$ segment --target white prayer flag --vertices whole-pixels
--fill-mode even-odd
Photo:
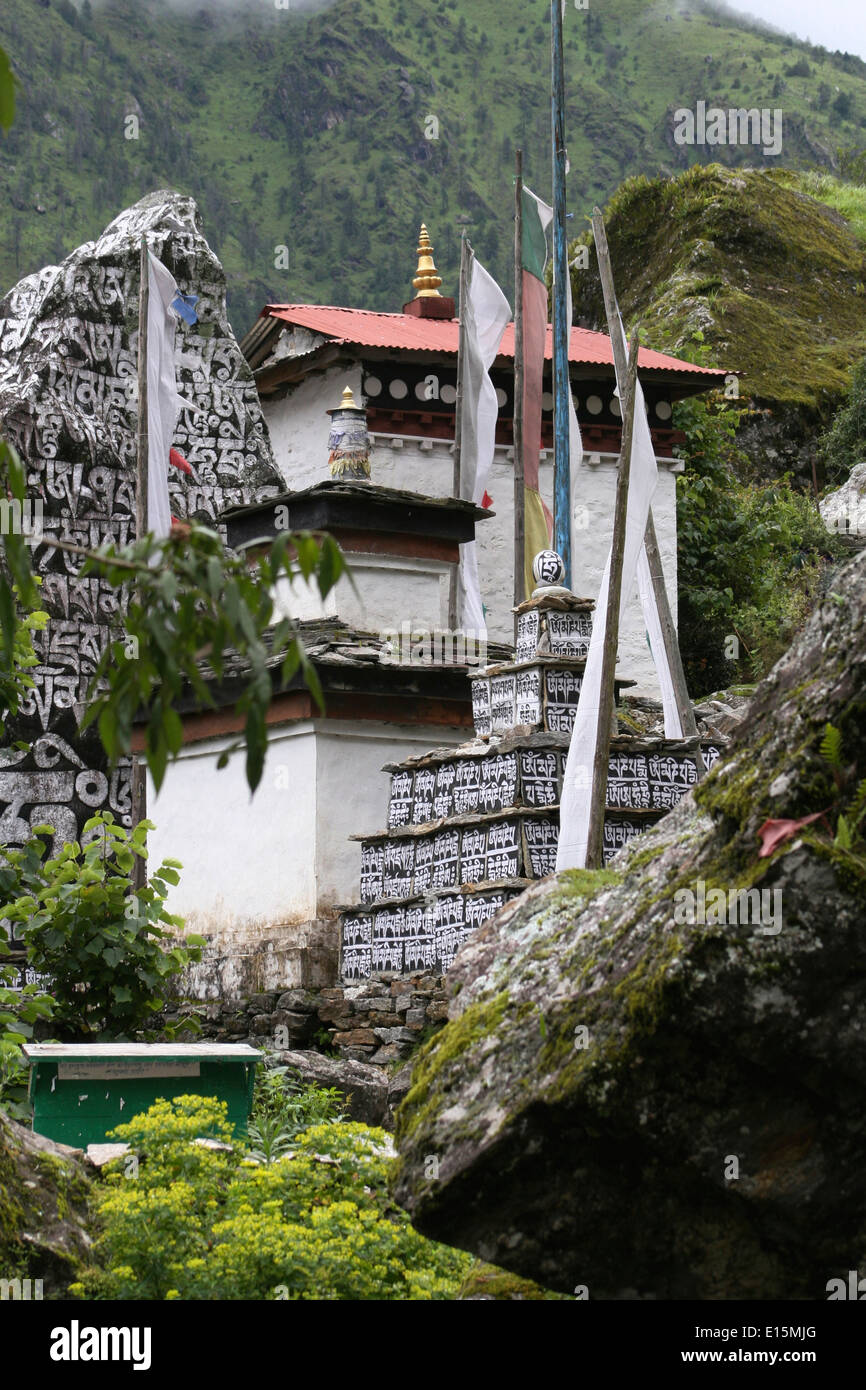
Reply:
[[[473,258],[466,304],[460,307],[463,339],[463,372],[461,454],[461,492],[463,497],[480,505],[488,482],[494,453],[498,400],[488,373],[498,351],[504,329],[511,316],[509,304],[501,289],[480,263]],[[486,631],[480,587],[475,541],[461,545],[458,578],[458,609],[460,629],[485,638]]]
[[[596,751],[611,558],[609,551],[593,616],[593,628],[564,775],[560,812],[560,827],[556,870],[585,867],[589,827],[593,764]],[[666,737],[683,737],[681,730],[644,548],[644,535],[658,473],[641,384],[636,378],[632,446],[620,604],[620,623],[636,577],[663,696]],[[621,403],[625,394],[625,382],[618,382]],[[619,328],[625,343],[625,335],[620,318]]]
[[[177,391],[175,368],[175,337],[177,314],[171,306],[179,294],[178,286],[170,272],[152,253],[148,252],[149,280],[147,327],[148,526],[149,531],[161,538],[169,534],[171,523],[168,484],[169,456],[181,400]]]

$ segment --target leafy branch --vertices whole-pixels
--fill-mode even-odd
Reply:
[[[856,764],[845,765],[842,734],[838,728],[827,723],[819,749],[820,755],[829,768],[837,791],[837,803],[840,807],[838,814],[834,841],[835,847],[850,851],[863,849],[860,827],[866,816],[866,778],[861,779],[853,790],[853,794],[843,813],[840,805],[853,786],[856,775]]]
[[[276,613],[274,590],[279,580],[315,582],[323,598],[344,572],[345,561],[333,537],[317,532],[281,533],[252,569],[245,559],[226,552],[221,536],[208,528],[190,524],[160,540],[149,534],[130,546],[91,549],[42,535],[41,542],[82,557],[81,576],[96,575],[113,588],[126,592],[124,631],[104,649],[90,684],[82,729],[95,723],[108,758],[114,763],[131,750],[134,723],[146,719],[144,738],[147,763],[157,790],[161,786],[168,761],[180,752],[184,732],[176,706],[189,691],[203,705],[215,707],[213,684],[222,680],[230,657],[239,667],[240,694],[234,709],[245,718],[243,737],[248,785],[254,791],[261,778],[267,742],[266,717],[276,677],[285,683],[299,673],[321,709],[322,695],[316,671],[306,656],[295,622]],[[15,643],[21,632],[16,602],[34,611],[39,593],[26,536],[8,533],[2,539],[8,574],[0,570],[0,683],[16,683]],[[25,472],[13,447],[0,441],[0,463],[5,464],[5,493],[23,506],[25,499]]]

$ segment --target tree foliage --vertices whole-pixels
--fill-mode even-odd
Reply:
[[[7,131],[13,123],[15,112],[15,81],[6,52],[0,47],[0,128]]]
[[[679,452],[687,467],[677,480],[679,636],[689,689],[694,698],[732,684],[760,679],[786,649],[818,595],[822,570],[827,562],[841,554],[840,544],[826,529],[813,500],[795,489],[788,477],[761,485],[741,481],[737,474],[746,462],[735,441],[742,411],[738,404],[717,392],[677,403],[673,423],[687,438]],[[702,361],[707,354],[700,341],[693,355]]]
[[[177,706],[186,693],[205,705],[215,705],[214,684],[223,678],[231,656],[240,693],[234,709],[245,718],[246,776],[252,791],[261,779],[267,740],[266,716],[276,678],[285,682],[299,673],[321,707],[322,699],[317,674],[307,658],[294,623],[276,612],[273,590],[279,580],[315,582],[324,597],[345,569],[337,543],[327,534],[282,532],[252,570],[243,558],[227,553],[218,533],[194,524],[173,531],[162,541],[149,534],[129,547],[108,545],[94,551],[43,535],[42,541],[81,557],[81,575],[98,575],[127,599],[124,627],[106,647],[91,682],[82,728],[96,722],[102,744],[112,763],[130,751],[135,721],[144,719],[146,762],[158,790],[168,762],[180,751],[183,733]],[[10,533],[2,537],[8,573],[0,569],[0,680],[9,679],[16,668],[15,645],[20,626],[15,589],[22,605],[35,610],[38,592],[26,536]],[[7,443],[0,454],[0,494],[25,504],[25,474],[15,451]],[[220,758],[224,766],[232,749]]]
[[[855,365],[852,374],[851,386],[847,398],[837,411],[829,428],[823,435],[820,442],[820,451],[828,481],[837,486],[843,482],[856,464],[866,461],[866,356]]]

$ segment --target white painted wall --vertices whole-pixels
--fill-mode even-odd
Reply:
[[[152,869],[164,856],[179,859],[184,867],[168,901],[169,910],[185,917],[189,930],[205,933],[241,927],[269,928],[281,922],[299,922],[316,915],[315,846],[316,765],[311,724],[306,721],[276,731],[270,741],[262,782],[252,799],[245,778],[243,752],[233,753],[226,768],[216,771],[216,760],[234,740],[221,737],[187,745],[168,769],[159,795],[148,785],[148,815],[158,828],[149,835],[149,864]],[[287,765],[290,771],[277,776],[279,767]]]
[[[291,490],[299,490],[330,477],[328,465],[328,442],[330,419],[326,412],[339,406],[344,386],[352,387],[356,401],[361,402],[361,366],[357,364],[349,367],[331,368],[308,376],[282,399],[275,401],[263,398],[262,408],[268,427],[277,465]]]
[[[452,567],[448,562],[424,557],[406,557],[352,552],[347,555],[349,574],[342,577],[323,600],[316,585],[297,582],[294,586],[285,578],[275,586],[275,604],[279,614],[305,620],[337,616],[352,626],[377,634],[409,622],[413,628],[431,631],[447,629],[449,580]]]
[[[290,395],[277,402],[262,402],[278,466],[290,488],[301,488],[327,477],[328,408],[335,406],[346,383],[360,396],[361,367],[330,369],[305,379]],[[511,448],[497,446],[487,491],[492,498],[495,517],[478,525],[478,539],[482,597],[488,611],[488,634],[491,640],[513,641],[513,465]],[[579,494],[585,512],[578,512],[578,521],[586,524],[573,535],[573,589],[582,597],[595,598],[610,544],[614,504],[616,455],[584,455]],[[374,482],[434,496],[449,496],[452,490],[452,445],[446,441],[377,434],[372,435],[371,469]],[[652,506],[669,598],[676,619],[677,599],[675,472],[683,466],[674,460],[659,460],[659,480]],[[637,680],[636,693],[658,697],[659,692],[635,587],[620,636],[618,675]],[[552,511],[553,467],[552,452],[543,451],[540,467],[540,493]]]
[[[216,771],[216,760],[232,740],[220,736],[186,746],[167,772],[158,797],[150,783],[147,812],[158,828],[149,835],[149,864],[153,870],[167,856],[185,865],[168,900],[168,910],[185,917],[187,929],[236,941],[258,939],[274,934],[288,942],[310,921],[332,916],[338,904],[358,900],[361,846],[347,837],[385,829],[390,779],[381,766],[441,746],[455,746],[470,736],[467,730],[358,721],[314,719],[272,728],[263,777],[253,798],[245,782],[243,753],[233,754],[226,768]]]

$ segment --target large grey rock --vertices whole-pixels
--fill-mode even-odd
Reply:
[[[213,524],[221,509],[282,490],[252,377],[226,316],[224,271],[204,236],[194,200],[168,189],[153,193],[118,215],[97,240],[80,246],[64,260],[22,280],[0,301],[0,435],[15,445],[25,464],[29,499],[42,505],[42,534],[89,546],[134,540],[139,268],[141,235],[172,272],[182,292],[198,294],[198,324],[178,326],[176,342],[177,387],[189,406],[180,413],[173,441],[192,467],[192,476],[168,469],[172,514]],[[46,632],[33,637],[39,660],[19,718],[7,725],[7,746],[0,754],[0,843],[23,844],[35,823],[50,822],[58,832],[54,848],[77,837],[85,820],[101,808],[128,822],[130,809],[129,764],[109,770],[94,729],[80,737],[76,715],[102,650],[123,629],[117,594],[97,578],[78,579],[79,561],[36,541],[31,554],[43,581],[40,601],[52,617]],[[10,747],[19,738],[33,744],[28,753]]]
[[[845,760],[866,775],[866,556],[837,574],[833,592],[759,689],[728,757],[671,814],[604,873],[567,872],[536,886],[474,934],[451,970],[451,1022],[420,1053],[409,1094],[398,1113],[396,1194],[421,1232],[566,1293],[585,1285],[591,1298],[824,1299],[828,1281],[866,1266],[866,854],[843,852],[818,821],[798,831],[766,858],[759,858],[759,829],[766,819],[801,818],[832,806],[837,794],[818,749],[827,720],[843,730]],[[686,889],[698,900],[700,882],[725,891],[755,888],[768,894],[760,921],[728,897],[724,921],[687,921]]]
[[[81,1151],[54,1142],[18,1124],[0,1111],[0,1279],[31,1279],[30,1297],[38,1296],[32,1281],[43,1280],[42,1298],[65,1299],[68,1285],[76,1278],[89,1259],[90,1246],[88,1200],[90,1181]]]
[[[384,1125],[388,1111],[388,1081],[381,1069],[361,1062],[328,1057],[315,1051],[281,1051],[274,1054],[279,1063],[296,1069],[306,1084],[324,1087],[337,1087],[347,1098],[349,1115],[353,1120],[376,1126]]]
[[[840,533],[866,538],[866,461],[855,465],[845,483],[839,488],[825,496],[819,504],[820,513],[828,530]]]

